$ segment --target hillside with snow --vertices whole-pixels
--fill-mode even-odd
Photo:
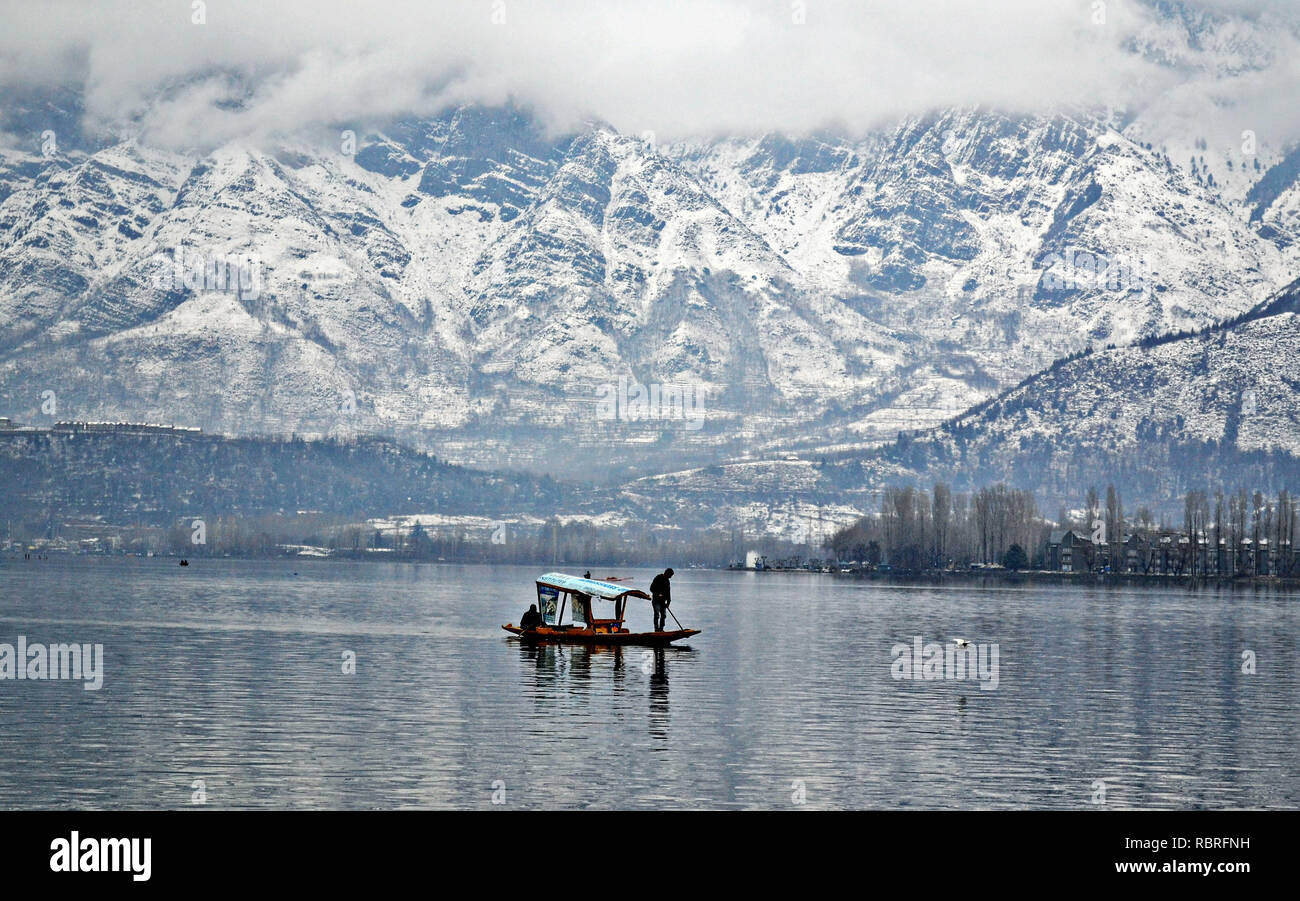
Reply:
[[[1042,503],[1077,503],[1088,488],[1113,483],[1126,494],[1156,506],[1174,507],[1188,490],[1287,485],[1300,478],[1300,410],[1295,401],[1300,375],[1300,283],[1294,283],[1270,301],[1231,322],[1194,333],[1090,352],[1061,362],[936,429],[911,435],[865,456],[843,456],[820,467],[824,479],[862,490],[869,486],[945,479],[966,487],[1002,481],[1036,490]]]

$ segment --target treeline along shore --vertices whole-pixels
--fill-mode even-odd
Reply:
[[[1084,490],[1077,510],[1062,506],[1053,520],[1043,516],[1032,493],[998,484],[964,495],[939,482],[930,490],[914,487],[893,487],[883,493],[879,511],[834,534],[829,543],[837,560],[849,560],[848,569],[905,575],[1000,570],[1010,573],[1029,571],[1069,578],[1087,575],[1125,580],[1145,577],[1210,578],[1300,578],[1300,550],[1294,545],[1300,510],[1288,490],[1280,489],[1272,496],[1245,488],[1188,491],[1183,500],[1181,522],[1167,514],[1158,517],[1149,506],[1140,506],[1129,516],[1120,493],[1111,484],[1102,496],[1094,486]]]
[[[34,560],[68,553],[163,555],[182,557],[331,557],[555,566],[666,565],[819,572],[893,579],[1019,579],[1131,581],[1182,579],[1300,579],[1296,502],[1286,488],[1268,493],[1241,485],[1190,490],[1174,505],[1167,498],[1129,505],[1114,486],[1081,488],[1077,501],[1046,513],[1032,491],[997,483],[964,491],[943,482],[885,487],[875,509],[838,531],[763,528],[763,523],[720,528],[682,522],[653,507],[636,508],[614,491],[559,482],[546,476],[464,468],[382,438],[233,438],[162,426],[70,422],[43,429],[0,423],[0,556]],[[804,511],[837,501],[833,495],[801,500]],[[769,511],[790,498],[773,493]]]

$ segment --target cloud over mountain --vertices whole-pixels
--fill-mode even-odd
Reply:
[[[0,13],[0,86],[67,84],[84,93],[88,123],[173,148],[206,149],[234,139],[269,138],[316,128],[363,127],[393,116],[431,113],[454,104],[515,102],[532,107],[555,128],[567,128],[584,118],[603,118],[626,132],[653,131],[662,138],[773,130],[796,134],[828,126],[859,132],[899,114],[978,104],[1027,113],[1078,105],[1154,112],[1149,121],[1171,131],[1195,121],[1201,134],[1218,127],[1228,137],[1248,127],[1283,144],[1300,133],[1293,101],[1300,16],[1288,2],[1209,0],[1185,3],[1124,0],[1047,0],[856,2],[845,0],[623,0],[617,4],[576,0],[475,0],[453,3],[392,0],[362,4],[329,0],[267,4],[248,0],[110,2],[7,5]],[[1242,20],[1265,20],[1268,28],[1237,29]]]

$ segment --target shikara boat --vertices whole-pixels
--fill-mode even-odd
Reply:
[[[626,585],[552,572],[540,576],[536,581],[539,611],[544,623],[536,628],[526,630],[514,624],[506,624],[501,628],[524,641],[553,642],[575,644],[661,646],[699,634],[701,630],[681,628],[669,631],[632,632],[624,628],[626,605],[629,598],[650,599],[650,594]],[[596,599],[614,603],[613,618],[597,618],[592,605]],[[564,623],[565,612],[569,612],[570,622]]]

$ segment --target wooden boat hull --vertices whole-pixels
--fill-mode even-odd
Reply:
[[[598,632],[587,629],[559,629],[544,626],[526,632],[515,624],[502,625],[502,629],[516,636],[522,641],[529,641],[574,644],[608,645],[662,646],[699,634],[701,630],[689,629],[655,632],[602,631]]]

